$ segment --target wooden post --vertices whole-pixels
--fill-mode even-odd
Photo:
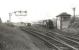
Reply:
[[[57,17],[56,19],[56,29],[57,27]]]
[[[62,30],[62,16],[59,18],[61,18],[60,21],[60,30]]]
[[[10,12],[9,14],[9,22],[11,22],[11,18],[12,14]]]
[[[75,23],[75,8],[73,8],[73,13],[74,21]]]

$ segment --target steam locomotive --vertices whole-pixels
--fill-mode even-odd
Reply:
[[[53,21],[51,20],[44,20],[38,23],[38,25],[39,25],[46,28],[51,29],[55,28],[54,27]]]

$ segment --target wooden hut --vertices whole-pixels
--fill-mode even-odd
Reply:
[[[62,13],[56,16],[57,18],[57,28],[62,30],[62,28],[67,28],[69,24],[71,17],[71,15],[65,12]]]

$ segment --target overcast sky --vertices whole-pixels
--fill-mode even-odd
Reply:
[[[72,8],[75,7],[76,7],[76,13],[78,16],[79,12],[79,0],[0,0],[0,16],[2,19],[4,23],[7,19],[8,21],[8,16],[9,18],[8,13],[9,13],[20,10],[27,10],[27,16],[23,16],[19,17],[20,16],[14,16],[16,15],[12,14],[12,21],[14,22],[23,21],[27,22],[36,21],[44,19],[48,19],[51,18],[51,19],[63,12],[66,12],[72,15],[73,13]]]

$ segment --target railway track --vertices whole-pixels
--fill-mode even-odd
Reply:
[[[61,47],[64,47],[68,49],[66,50],[78,50],[79,43],[77,41],[66,38],[63,36],[65,38],[61,38],[59,35],[53,34],[55,36],[51,36],[51,34],[47,35],[49,36],[42,34],[39,33],[41,32],[37,30],[30,28],[32,29],[22,29],[25,31],[32,34],[33,35],[41,39],[45,42],[48,43],[46,44],[53,47],[57,50],[61,50]],[[73,44],[75,45],[77,46],[73,46]],[[72,42],[74,43],[71,43]]]
[[[52,34],[53,36],[53,34],[57,36],[60,38],[63,38],[66,40],[79,44],[79,39],[74,37],[75,36],[66,36],[60,33],[56,32],[49,31],[51,32],[49,32],[51,36]],[[54,34],[54,33],[55,33],[56,34]],[[62,36],[63,37],[61,37],[61,36]]]
[[[59,35],[62,35],[68,38],[73,39],[77,41],[79,41],[79,36],[77,35],[68,35],[70,36],[62,34],[63,33],[68,34],[68,33],[60,31],[61,30],[56,30],[53,32],[59,33]],[[52,31],[52,30],[51,29],[51,31]]]
[[[79,39],[74,37],[74,36],[66,36],[66,35],[63,35],[64,32],[61,32],[62,31],[56,30],[56,31],[49,31],[45,33],[50,34],[51,37],[53,37],[53,34],[55,38],[57,36],[59,38],[67,42],[68,43],[75,46],[75,47],[79,48]],[[51,35],[52,35],[52,36]]]
[[[58,40],[61,39],[61,42],[64,41],[68,44],[69,44],[72,46],[77,47],[75,48],[79,48],[79,41],[77,39],[73,39],[72,37],[72,39],[68,37],[69,38],[62,36],[64,35],[58,35],[58,33],[54,33],[48,32],[46,33],[50,35],[48,36],[50,36]],[[37,31],[38,31],[38,30],[37,29]],[[51,35],[52,35],[53,36],[51,36]],[[68,45],[68,46],[69,46],[70,45]]]
[[[49,30],[49,29],[45,29],[45,31],[42,30],[41,28],[39,31],[44,32],[46,31],[47,34],[52,33],[53,35],[54,33],[58,35],[65,37],[65,38],[70,39],[73,41],[74,40],[74,41],[78,41],[79,42],[79,39],[78,36],[76,37],[76,35],[71,35],[71,36],[65,35],[63,33],[68,34],[66,32],[63,32],[57,29],[56,30]],[[36,29],[41,27],[36,26],[36,28],[33,29]],[[43,28],[44,29],[44,28]],[[48,31],[47,31],[48,30]]]
[[[34,36],[40,39],[45,42],[45,45],[46,43],[48,47],[53,47],[53,49],[57,50],[61,49],[59,48],[55,45],[51,43],[47,40],[46,39],[47,37],[42,36],[42,35],[35,32],[33,32],[30,30],[31,31],[21,28],[22,30],[28,33],[29,33]]]

